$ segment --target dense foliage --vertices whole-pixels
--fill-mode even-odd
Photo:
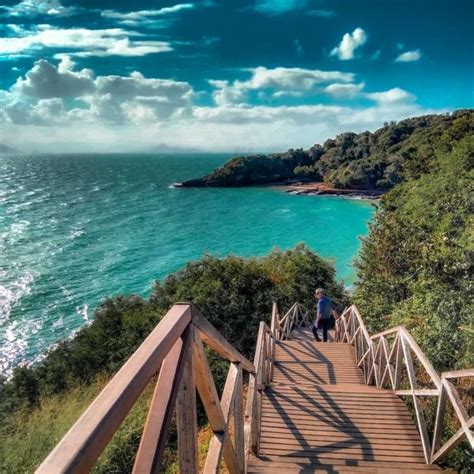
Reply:
[[[205,177],[184,182],[183,186],[241,186],[291,181],[323,181],[327,184],[337,188],[389,189],[402,181],[415,178],[429,171],[436,160],[433,145],[445,132],[461,119],[466,128],[459,127],[456,132],[465,137],[471,130],[474,114],[473,110],[460,110],[452,114],[423,116],[390,123],[373,133],[367,131],[359,134],[353,133],[342,133],[334,139],[329,139],[322,145],[315,145],[308,150],[298,149],[282,153],[264,154],[235,158]],[[462,136],[456,136],[458,141]]]
[[[362,310],[371,333],[399,325],[406,326],[436,369],[442,371],[474,367],[474,305],[472,300],[474,251],[474,135],[464,133],[473,123],[465,117],[460,117],[436,140],[432,142],[433,159],[430,165],[431,171],[398,186],[382,198],[378,211],[370,227],[369,237],[365,238],[356,265],[358,272],[355,299]],[[468,446],[461,446],[443,461],[447,467],[456,468],[462,472],[469,472],[470,455]],[[467,406],[472,400],[472,388],[461,383],[460,394]],[[451,436],[460,427],[454,421],[446,428]],[[432,423],[435,407],[432,403],[428,420]]]
[[[371,225],[369,236],[364,239],[357,265],[359,279],[356,295],[373,330],[380,330],[398,324],[406,326],[415,337],[437,369],[442,370],[474,366],[473,352],[469,344],[472,339],[472,316],[474,308],[472,301],[473,239],[473,188],[474,137],[460,140],[450,152],[439,145],[436,171],[401,185],[385,196]]]
[[[248,357],[253,352],[259,320],[269,320],[273,301],[277,301],[282,310],[297,301],[311,307],[314,303],[312,297],[315,287],[324,286],[340,308],[347,302],[342,284],[336,282],[334,267],[301,244],[294,249],[287,251],[274,251],[262,258],[245,259],[232,256],[222,259],[206,256],[201,260],[189,263],[185,268],[166,278],[164,282],[156,282],[148,300],[137,296],[119,297],[105,300],[96,312],[93,323],[79,332],[73,339],[61,343],[40,363],[33,367],[16,368],[11,382],[0,384],[0,437],[7,441],[18,424],[18,417],[9,415],[17,410],[30,410],[33,414],[50,403],[51,398],[66,396],[81,386],[96,383],[97,378],[104,378],[115,372],[133,352],[175,302],[184,301],[192,302],[223,336]],[[132,420],[126,436],[111,451],[119,453],[133,451],[138,445],[140,424]],[[43,458],[63,433],[56,432],[50,444],[35,440],[44,447]],[[214,357],[214,369],[220,381],[222,364]],[[2,471],[2,457],[8,454],[0,449],[0,471]],[[121,462],[112,456],[107,462],[115,465]],[[54,423],[60,423],[66,430],[68,425],[55,418]],[[126,455],[127,463],[134,457]],[[5,442],[4,446],[10,446],[12,442]],[[62,410],[55,404],[55,410]],[[144,417],[141,411],[137,416]]]

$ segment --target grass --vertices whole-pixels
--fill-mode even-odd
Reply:
[[[108,378],[101,376],[89,385],[80,385],[61,395],[53,395],[42,399],[39,408],[33,410],[24,407],[9,416],[7,425],[0,428],[0,473],[16,474],[33,473],[45,458],[108,382]],[[92,471],[96,474],[120,474],[131,471],[147,414],[149,402],[154,386],[153,379],[138,400],[100,457]],[[203,468],[212,433],[211,428],[207,425],[198,431],[199,459],[200,466]],[[179,468],[174,443],[170,442],[164,452],[165,474],[174,474],[179,472]],[[172,425],[170,438],[174,438],[174,429]]]
[[[6,426],[2,427],[0,434],[0,472],[12,474],[33,472],[66,432],[79,417],[84,410],[101,390],[106,382],[105,378],[100,377],[91,385],[77,386],[66,394],[47,397],[42,399],[40,408],[33,410],[23,407],[9,417]]]
[[[0,473],[16,474],[21,473],[33,473],[36,469],[107,383],[108,379],[101,375],[91,384],[78,386],[62,395],[55,395],[43,398],[39,408],[32,410],[25,407],[20,409],[9,417],[7,425],[0,429]],[[130,472],[143,428],[147,412],[149,400],[153,390],[152,382],[138,400],[123,423],[106,448],[91,472],[98,473],[117,473]]]

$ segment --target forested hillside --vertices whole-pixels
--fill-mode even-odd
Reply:
[[[376,132],[344,133],[333,139],[326,140],[323,145],[316,144],[308,150],[298,149],[291,149],[284,153],[262,154],[234,158],[205,177],[184,182],[182,186],[243,186],[294,181],[320,181],[336,188],[373,189],[388,190],[400,182],[418,177],[422,174],[430,171],[436,162],[435,144],[448,129],[452,129],[452,139],[458,140],[463,136],[472,134],[474,127],[474,110],[460,110],[451,114],[421,116],[387,124]]]
[[[437,369],[441,371],[474,366],[473,336],[474,310],[472,295],[474,252],[474,170],[474,136],[452,141],[454,128],[446,132],[434,148],[436,159],[432,172],[398,186],[383,198],[370,228],[370,235],[364,241],[357,263],[358,277],[356,300],[363,307],[366,320],[370,322],[372,331],[381,330],[396,325],[404,325],[415,337]]]

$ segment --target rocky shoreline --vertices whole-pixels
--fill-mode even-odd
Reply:
[[[314,196],[319,195],[326,195],[344,197],[356,199],[366,199],[373,200],[378,199],[386,192],[384,191],[372,189],[344,189],[332,188],[323,183],[318,182],[316,183],[311,183],[287,184],[283,185],[286,193],[297,195],[310,195]]]

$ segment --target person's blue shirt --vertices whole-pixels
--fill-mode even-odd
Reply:
[[[331,300],[327,296],[323,296],[318,302],[317,307],[317,316],[321,318],[322,319],[328,319],[331,317],[332,311],[332,304]]]

